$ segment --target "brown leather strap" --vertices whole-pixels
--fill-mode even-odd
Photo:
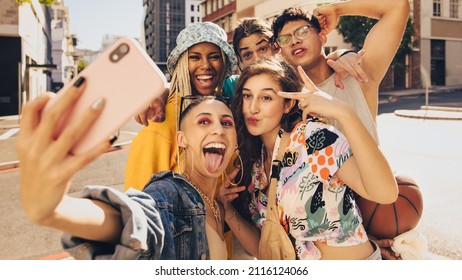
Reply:
[[[276,204],[276,191],[279,175],[280,174],[273,174],[273,172],[280,172],[281,167],[282,163],[282,158],[288,143],[289,138],[290,134],[286,132],[284,132],[281,137],[280,143],[279,146],[278,153],[275,160],[273,160],[271,172],[271,179],[268,192],[268,203],[267,208],[272,208],[270,207]]]

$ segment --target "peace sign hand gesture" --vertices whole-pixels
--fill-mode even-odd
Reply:
[[[343,114],[347,113],[352,110],[347,104],[337,99],[318,89],[316,86],[306,74],[301,66],[297,66],[297,70],[305,86],[303,92],[278,92],[279,96],[286,98],[298,100],[298,106],[303,112],[303,120],[305,121],[308,114],[312,115],[315,114],[330,118],[339,120]]]

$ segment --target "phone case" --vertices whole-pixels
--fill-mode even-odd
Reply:
[[[80,154],[86,152],[112,135],[131,118],[146,108],[152,100],[161,96],[168,86],[167,80],[162,72],[136,41],[130,38],[122,38],[117,41],[97,57],[95,61],[88,66],[67,85],[57,93],[57,97],[68,88],[81,76],[85,76],[85,89],[72,111],[63,116],[55,132],[55,136],[59,135],[67,124],[78,120],[82,113],[90,107],[92,103],[100,97],[104,97],[106,102],[101,114],[88,131],[70,151],[74,154]],[[124,53],[128,46],[128,52]]]

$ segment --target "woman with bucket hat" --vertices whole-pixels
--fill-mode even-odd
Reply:
[[[226,77],[231,75],[237,61],[233,49],[227,42],[226,32],[216,24],[209,22],[197,22],[188,26],[180,32],[176,40],[177,45],[170,55],[167,61],[167,68],[172,76],[170,88],[164,109],[166,119],[162,122],[148,121],[131,143],[125,174],[125,189],[131,188],[142,189],[154,173],[167,170],[178,171],[178,153],[174,138],[178,124],[178,107],[181,97],[190,95],[197,96],[205,96],[209,95],[222,96],[221,88]]]

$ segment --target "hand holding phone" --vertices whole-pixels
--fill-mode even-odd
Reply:
[[[128,38],[124,38],[117,41],[109,48],[98,56],[98,58],[81,72],[66,86],[58,92],[56,98],[50,101],[45,110],[60,98],[61,93],[65,91],[81,77],[85,77],[85,87],[84,91],[74,107],[63,115],[54,133],[54,137],[58,137],[66,126],[73,122],[78,122],[84,112],[96,99],[105,98],[105,106],[101,114],[85,134],[72,148],[71,153],[76,154],[84,153],[107,139],[129,120],[142,111],[156,98],[160,97],[168,88],[168,83],[163,73],[135,40]]]

